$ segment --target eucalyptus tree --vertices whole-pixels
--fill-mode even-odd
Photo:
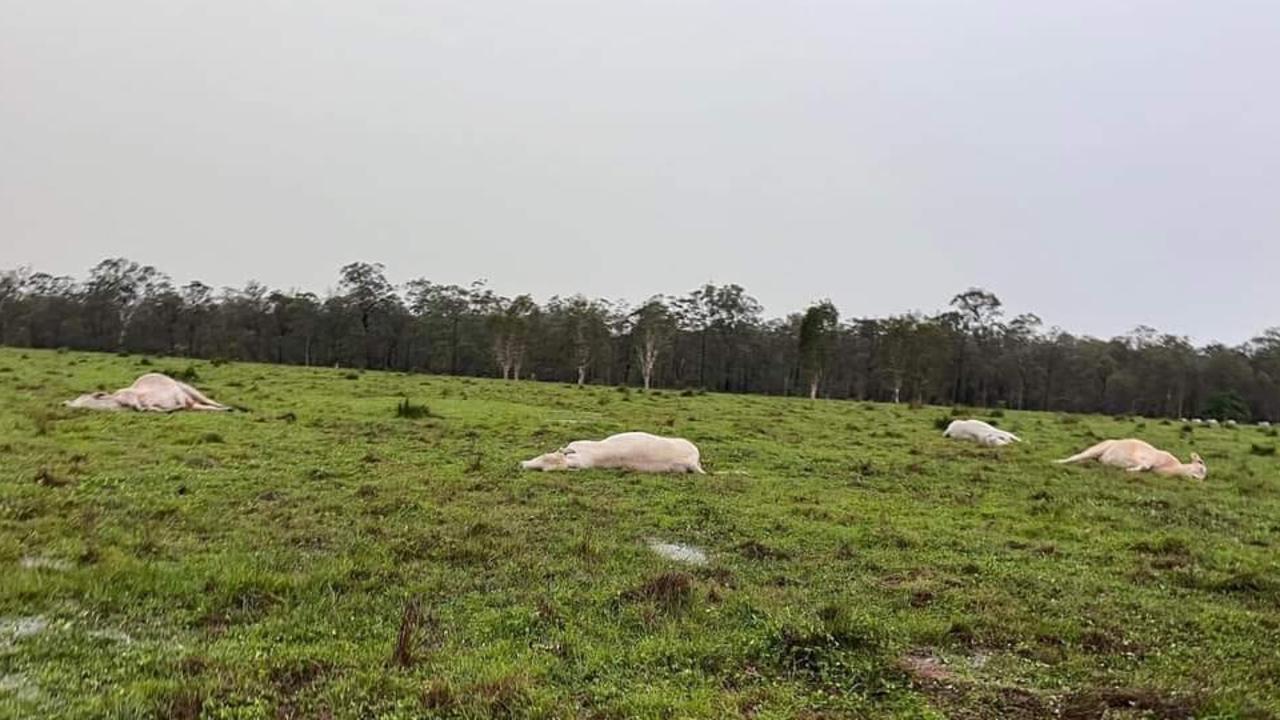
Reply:
[[[830,360],[830,355],[839,327],[839,313],[830,300],[822,300],[807,309],[799,325],[799,336],[798,341],[801,371],[808,385],[810,399],[816,399],[819,388]]]

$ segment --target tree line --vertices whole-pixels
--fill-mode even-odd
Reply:
[[[959,294],[939,313],[844,319],[829,300],[781,318],[765,318],[760,304],[742,286],[707,284],[681,296],[654,296],[637,305],[573,295],[552,297],[541,305],[528,295],[502,297],[480,280],[469,285],[442,284],[423,278],[393,285],[381,264],[358,262],[340,268],[336,289],[322,297],[311,292],[273,290],[253,281],[242,288],[216,289],[198,280],[179,285],[157,268],[116,257],[95,265],[83,281],[22,268],[0,272],[0,344],[310,365],[334,366],[541,380],[865,400],[1155,416],[1280,420],[1280,326],[1236,348],[1218,344],[1196,347],[1185,338],[1142,327],[1112,340],[1072,335],[1028,313],[1006,318],[997,295],[975,287]]]

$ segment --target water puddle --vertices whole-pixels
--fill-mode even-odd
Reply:
[[[20,559],[20,566],[24,569],[46,569],[58,571],[66,571],[72,569],[72,564],[68,561],[60,559],[30,556],[25,556]]]
[[[692,546],[674,543],[664,543],[651,540],[648,544],[649,549],[657,554],[674,561],[694,565],[705,565],[707,561],[706,554],[699,548]]]

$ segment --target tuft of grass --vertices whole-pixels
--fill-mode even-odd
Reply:
[[[423,620],[420,596],[413,596],[407,600],[402,611],[400,624],[390,662],[394,666],[402,668],[408,668],[413,666],[416,660],[417,635]]]
[[[43,467],[35,474],[35,480],[36,484],[47,487],[63,487],[72,484],[71,480],[57,475],[47,467]]]
[[[1276,455],[1277,449],[1275,445],[1260,445],[1255,443],[1251,443],[1250,448],[1250,454],[1257,456],[1272,456]]]
[[[434,417],[433,413],[429,407],[424,405],[415,405],[407,397],[397,404],[396,411],[396,417],[404,419],[418,419]]]
[[[172,378],[187,383],[195,383],[200,381],[200,376],[194,365],[189,364],[180,369],[167,369],[162,372]]]

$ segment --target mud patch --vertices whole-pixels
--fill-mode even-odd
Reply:
[[[899,659],[899,667],[913,679],[919,682],[930,683],[948,682],[954,679],[956,675],[947,668],[943,659],[927,650],[917,650]]]

